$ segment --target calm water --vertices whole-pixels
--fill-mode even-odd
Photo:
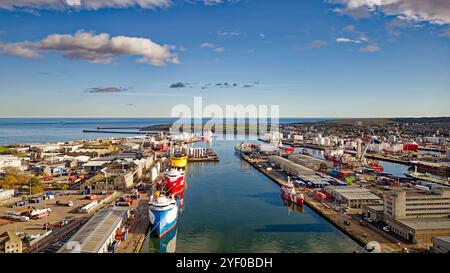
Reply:
[[[0,118],[0,145],[22,143],[38,143],[55,142],[82,139],[90,139],[123,136],[133,136],[129,134],[85,133],[81,132],[85,129],[95,130],[99,127],[141,127],[158,124],[170,124],[177,120],[173,118]],[[296,122],[318,121],[326,119],[302,118],[282,118],[279,122],[291,123]],[[138,130],[129,130],[133,132]]]
[[[329,223],[314,212],[305,206],[302,212],[283,206],[278,187],[270,180],[234,155],[234,146],[238,141],[216,141],[211,145],[220,155],[221,163],[195,163],[189,164],[188,175],[188,187],[185,193],[184,202],[185,206],[178,223],[176,235],[176,252],[190,252],[351,252],[358,249],[358,245]],[[147,239],[141,252],[155,252],[159,242],[154,239]]]
[[[329,223],[307,207],[301,211],[284,206],[280,198],[279,189],[273,182],[234,155],[234,146],[238,141],[213,141],[213,148],[220,154],[221,163],[190,164],[188,174],[188,187],[184,200],[185,207],[180,217],[177,228],[167,239],[174,239],[169,245],[175,243],[177,252],[351,252],[358,249],[358,245]],[[105,127],[117,127],[144,126],[172,122],[174,119],[0,119],[0,144],[50,142],[116,136],[109,134],[82,133],[82,129],[94,129],[98,126]],[[147,240],[144,245],[143,252],[154,252],[155,248],[152,244],[159,241]],[[280,122],[295,122],[310,121],[314,119],[288,119]]]

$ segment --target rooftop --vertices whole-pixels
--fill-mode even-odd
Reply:
[[[421,218],[417,219],[397,219],[396,221],[413,229],[418,230],[440,229],[450,229],[450,218]]]
[[[80,243],[81,253],[98,253],[108,238],[114,231],[119,224],[126,216],[128,208],[114,207],[110,207],[102,210],[92,217],[86,224],[81,227],[69,241],[70,242],[76,242]],[[63,253],[71,252],[71,249],[67,249],[64,245],[58,252]]]
[[[364,199],[377,200],[381,200],[381,198],[371,192],[367,189],[362,187],[349,187],[351,186],[343,187],[336,187],[332,186],[327,188],[338,193],[348,200],[359,200]]]

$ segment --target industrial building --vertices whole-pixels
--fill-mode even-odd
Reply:
[[[384,206],[382,205],[366,205],[362,207],[362,214],[369,219],[376,223],[380,223],[383,222],[383,218]]]
[[[115,240],[116,231],[123,226],[128,218],[129,210],[128,208],[120,207],[109,207],[100,211],[96,214],[74,234],[74,235],[57,253],[108,253],[108,248]]]
[[[302,166],[282,157],[278,156],[269,156],[268,158],[268,162],[277,166],[289,175],[301,176],[305,176],[314,175],[315,171]]]
[[[20,168],[21,166],[21,159],[18,157],[11,155],[0,155],[0,169],[3,169],[9,167],[16,168]]]
[[[450,253],[450,236],[444,236],[442,237],[436,237],[432,238],[432,241],[433,245],[432,249],[434,253]]]
[[[13,197],[14,195],[14,189],[0,189],[0,201],[3,200],[5,200]]]
[[[0,253],[22,253],[22,240],[17,236],[15,232],[9,231],[7,231],[0,235]]]
[[[343,204],[351,208],[361,208],[365,205],[372,204],[382,204],[382,199],[365,188],[361,187],[349,187],[351,186],[343,187],[335,186],[325,187],[325,192],[331,195],[333,199],[337,201],[338,203]]]
[[[333,166],[333,162],[322,160],[308,155],[298,154],[293,154],[288,156],[288,159],[300,165],[313,170],[315,171],[319,171],[321,169],[326,168],[330,168],[330,170]]]
[[[443,188],[436,187],[429,191],[419,190],[394,190],[386,193],[384,198],[385,208],[384,214],[388,217],[394,219],[417,218],[450,217],[450,190]]]
[[[433,237],[450,235],[450,189],[435,187],[429,191],[415,190],[394,190],[386,194],[384,200],[384,221],[389,227],[391,231],[406,239],[408,242],[431,244]]]

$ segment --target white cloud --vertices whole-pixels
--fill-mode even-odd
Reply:
[[[341,43],[355,43],[359,44],[363,42],[359,40],[355,40],[348,38],[347,38],[340,37],[336,39],[336,42]]]
[[[206,42],[204,43],[203,43],[199,46],[202,48],[213,48],[215,47],[213,43]]]
[[[154,43],[151,39],[125,36],[117,36],[111,37],[106,33],[97,34],[80,30],[73,35],[69,34],[53,34],[48,36],[42,40],[37,42],[23,42],[7,44],[0,44],[0,53],[8,55],[12,55],[30,58],[38,58],[40,51],[54,51],[61,52],[65,58],[86,60],[91,63],[109,64],[114,62],[114,58],[125,55],[132,55],[141,56],[136,62],[160,66],[170,63],[179,64],[178,55],[170,51],[175,47],[168,45],[161,45]]]
[[[384,13],[386,15],[397,16],[398,18],[413,21],[425,21],[434,24],[443,25],[450,24],[450,0],[327,0],[329,2],[341,5],[342,8],[336,8],[334,11],[357,17],[364,17],[364,13],[368,14],[378,12]]]
[[[323,47],[327,45],[327,42],[320,40],[314,40],[310,42],[306,45],[309,48],[319,48]]]
[[[205,42],[200,45],[201,48],[211,49],[216,52],[221,52],[225,51],[225,48],[223,47],[219,47],[214,44],[209,42]]]
[[[364,52],[369,53],[376,52],[381,50],[381,47],[375,44],[371,44],[360,48],[360,52]]]
[[[158,8],[164,8],[169,6],[172,4],[172,0],[0,0],[0,8],[11,10],[24,8],[29,9],[55,9],[59,10],[72,8],[77,9],[84,9],[95,10],[103,8],[125,8],[134,6],[147,9]]]
[[[33,12],[37,10],[55,10],[78,9],[96,10],[104,8],[120,8],[137,7],[145,9],[164,8],[170,7],[176,0],[0,0],[0,9],[13,10],[24,10]],[[205,5],[217,5],[225,2],[234,3],[240,2],[240,0],[197,0],[199,3],[200,1]],[[184,0],[189,3],[194,3],[194,1],[188,0]]]
[[[38,51],[35,49],[33,44],[28,42],[20,42],[16,43],[4,44],[0,43],[0,54],[5,55],[17,56],[27,58],[39,58],[41,57]]]
[[[342,30],[345,32],[349,32],[351,33],[355,31],[356,29],[356,27],[355,26],[350,24],[351,25],[346,25]]]
[[[237,36],[241,35],[241,33],[236,31],[219,31],[218,34],[220,36]]]
[[[203,3],[206,5],[215,5],[223,3],[223,0],[203,0]]]

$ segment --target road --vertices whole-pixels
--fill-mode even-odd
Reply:
[[[54,228],[51,234],[44,238],[39,241],[32,246],[29,247],[23,252],[28,253],[35,253],[43,250],[52,244],[53,244],[64,238],[67,234],[71,233],[73,230],[78,229],[88,220],[88,217],[83,217],[85,218],[81,218],[75,219],[69,223],[65,226],[60,228]]]
[[[116,252],[121,253],[133,253],[138,252],[141,245],[146,235],[145,232],[146,232],[149,220],[148,217],[148,202],[149,200],[147,195],[141,195],[141,198],[137,200],[134,203],[132,207],[135,209],[135,217],[132,223],[126,240],[121,243],[117,248]]]

